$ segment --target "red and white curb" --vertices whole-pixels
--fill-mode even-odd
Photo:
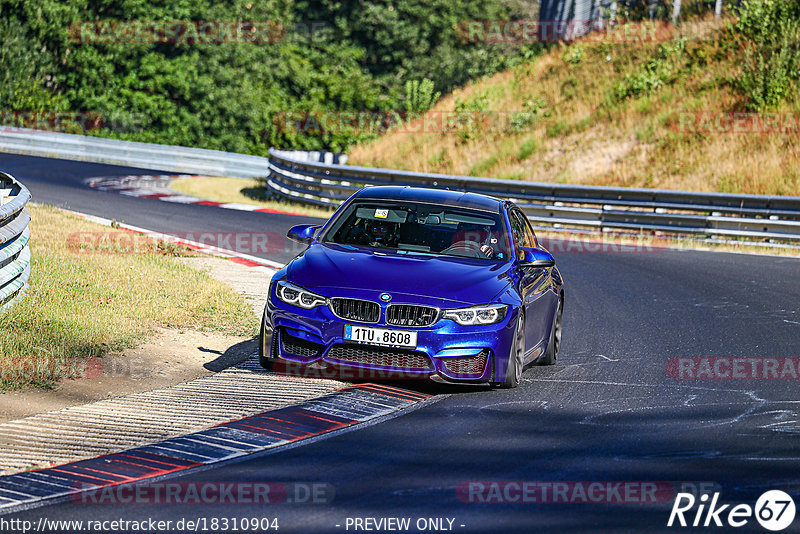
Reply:
[[[393,414],[429,399],[431,396],[394,387],[374,384],[362,384],[339,390],[312,400],[221,424],[208,429],[107,455],[69,463],[63,465],[0,477],[0,514],[34,506],[57,499],[80,498],[79,493],[140,482],[253,454],[356,425]]]
[[[140,198],[155,199],[167,202],[210,206],[241,211],[295,215],[303,216],[303,214],[286,210],[267,208],[255,204],[237,203],[225,203],[177,193],[170,189],[169,185],[174,179],[201,178],[205,176],[184,174],[178,175],[162,174],[164,175],[134,175],[90,178],[84,181],[91,188],[102,191]]]

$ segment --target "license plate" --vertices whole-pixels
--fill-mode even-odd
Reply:
[[[352,342],[393,347],[412,348],[416,348],[417,344],[417,332],[388,329],[350,325],[345,325],[344,332],[344,339]]]

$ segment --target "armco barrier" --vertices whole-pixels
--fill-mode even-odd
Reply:
[[[16,128],[0,131],[0,151],[4,152],[112,164],[179,173],[239,177],[260,177],[265,175],[268,159],[263,157],[219,151],[148,143],[134,142],[71,134]]]
[[[269,158],[211,150],[115,140],[88,136],[18,129],[0,132],[0,151],[115,164],[169,172],[240,177],[265,177],[268,188],[278,196],[311,205],[336,207],[361,186],[392,184],[446,188],[487,194],[515,200],[533,221],[542,225],[642,232],[662,232],[734,239],[757,239],[800,242],[800,197],[728,194],[543,183],[412,172],[315,162],[319,157],[292,151],[271,150]]]
[[[7,173],[0,172],[0,314],[18,300],[27,288],[31,270],[31,254],[28,244],[30,237],[30,231],[29,227],[30,215],[25,207],[30,198],[30,194],[27,188]]]
[[[269,162],[268,158],[250,155],[213,150],[111,139],[89,136],[20,128],[0,128],[0,152],[129,166],[185,174],[195,174],[249,178],[265,176]],[[318,151],[289,151],[291,157],[304,161],[345,162],[348,156]]]
[[[748,195],[542,183],[391,170],[301,161],[284,152],[272,149],[270,153],[268,186],[274,193],[297,202],[321,206],[337,206],[355,191],[367,185],[406,185],[445,188],[453,190],[486,194],[515,200],[533,222],[558,227],[589,227],[599,229],[665,232],[735,238],[758,238],[782,241],[800,240],[800,197]]]

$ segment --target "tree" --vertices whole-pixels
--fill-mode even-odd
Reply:
[[[676,25],[680,17],[681,9],[681,0],[673,0],[673,6],[672,23]]]

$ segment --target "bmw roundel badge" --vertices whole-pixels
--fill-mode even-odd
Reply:
[[[387,302],[391,301],[392,297],[389,293],[382,293],[379,298],[384,302]]]

